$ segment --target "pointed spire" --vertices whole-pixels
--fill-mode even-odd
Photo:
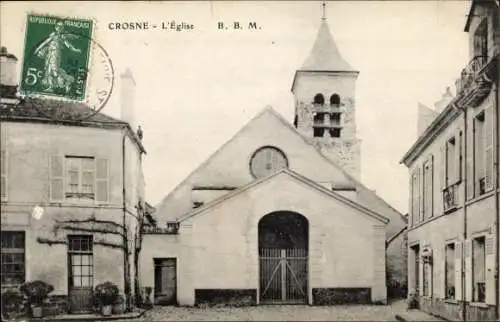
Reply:
[[[308,57],[302,66],[299,70],[306,71],[349,71],[356,72],[342,57],[334,41],[329,29],[325,16],[323,16],[316,40]]]

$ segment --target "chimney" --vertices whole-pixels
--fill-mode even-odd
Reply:
[[[450,87],[448,87],[447,86],[446,91],[442,96],[442,97],[439,101],[435,103],[435,108],[438,113],[441,113],[452,100],[454,96],[453,95],[451,92]]]
[[[130,125],[132,129],[136,129],[137,125],[135,121],[135,86],[136,84],[131,71],[128,67],[122,75],[121,73],[121,119],[126,122]]]
[[[432,122],[438,114],[437,112],[426,106],[421,103],[418,103],[418,107],[417,128],[417,136],[420,136],[427,128]]]
[[[2,98],[15,99],[18,85],[16,68],[17,70],[17,58],[12,54],[8,53],[7,48],[2,46],[0,50],[0,97]]]

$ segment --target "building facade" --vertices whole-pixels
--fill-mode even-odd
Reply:
[[[137,206],[144,202],[144,182],[142,172],[142,157],[145,151],[141,141],[127,123],[99,113],[77,122],[72,118],[90,112],[90,108],[84,105],[58,101],[35,99],[21,99],[16,96],[17,85],[12,75],[4,75],[4,64],[13,64],[16,58],[2,50],[2,96],[0,100],[1,158],[1,246],[2,262],[1,279],[2,289],[17,288],[25,281],[41,280],[54,286],[53,298],[59,302],[61,310],[69,309],[70,313],[82,313],[93,309],[92,291],[94,286],[105,281],[110,281],[118,285],[121,294],[133,295],[132,279],[134,275],[133,252],[138,227]],[[67,117],[54,119],[51,113],[55,110]]]
[[[401,160],[410,170],[409,222],[408,227],[408,276],[409,294],[416,295],[422,310],[453,320],[494,320],[498,318],[499,302],[498,274],[499,258],[498,254],[499,184],[498,158],[499,126],[499,67],[500,27],[499,4],[495,1],[472,1],[465,29],[469,33],[470,45],[470,61],[464,69],[456,83],[456,95],[452,98],[447,92],[444,107],[441,100],[434,111],[420,105],[419,131],[421,135]]]
[[[354,118],[354,87],[357,74],[341,57],[326,24],[323,20],[310,56],[297,72],[291,89],[297,100],[295,123],[291,124],[270,107],[264,109],[195,170],[157,205],[154,215],[158,226],[147,231],[141,256],[141,284],[154,289],[155,303],[177,303],[181,305],[195,305],[210,302],[249,304],[287,304],[386,303],[387,297],[388,275],[395,284],[406,285],[406,261],[402,251],[406,221],[404,217],[359,181],[359,141],[356,137]]]

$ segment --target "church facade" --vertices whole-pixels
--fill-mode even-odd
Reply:
[[[360,182],[360,141],[356,136],[355,109],[355,84],[358,73],[341,56],[330,33],[327,23],[323,20],[310,55],[294,77],[292,91],[295,97],[295,119],[292,124],[270,107],[265,108],[195,170],[156,206],[155,218],[159,226],[148,229],[144,237],[140,266],[140,279],[143,287],[151,287],[154,291],[155,303],[162,304],[198,305],[210,302],[232,304],[300,304],[321,305],[343,303],[385,303],[387,299],[388,276],[404,285],[406,272],[405,256],[402,251],[406,221],[403,216]]]

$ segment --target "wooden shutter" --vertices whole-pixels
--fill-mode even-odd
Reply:
[[[411,227],[413,223],[414,213],[413,215],[414,209],[413,205],[414,203],[414,198],[413,187],[414,173],[413,170],[410,174],[409,183],[409,203],[408,222],[408,226],[410,226]]]
[[[427,212],[428,217],[432,217],[434,214],[433,207],[434,209],[434,202],[433,198],[434,194],[434,163],[434,156],[430,155],[428,162],[429,162],[428,177],[427,184],[428,194],[428,201],[427,199],[428,207],[428,214]]]
[[[442,191],[446,188],[447,184],[446,185],[447,167],[447,161],[446,157],[447,147],[447,142],[445,142],[445,144],[441,146],[440,151],[441,166],[440,169],[441,169],[440,182],[441,191]]]
[[[470,239],[465,241],[464,246],[464,252],[465,260],[464,258],[465,270],[465,301],[469,301],[468,302],[472,301],[473,295],[473,288],[472,255],[472,239],[471,241]]]
[[[106,203],[109,201],[109,168],[108,159],[104,158],[96,158],[95,165],[96,168],[95,173],[95,192],[96,190],[95,199],[97,202]]]
[[[1,156],[0,165],[1,169],[0,182],[1,180],[0,187],[0,193],[1,199],[5,199],[9,193],[7,193],[8,187],[8,165],[7,142],[7,134],[6,123],[0,123],[0,150]]]
[[[60,201],[64,200],[64,193],[65,189],[64,182],[64,156],[55,155],[50,157],[50,201]]]
[[[486,255],[485,262],[486,294],[485,299],[486,304],[495,305],[495,257],[496,249],[495,245],[496,245],[495,239],[493,234],[487,234],[485,240],[485,257]]]
[[[459,130],[456,135],[456,144],[454,160],[455,164],[455,167],[454,182],[459,182],[462,178],[461,179],[462,173],[462,161],[461,163],[462,157],[462,141],[463,139],[462,130]]]
[[[454,265],[455,271],[455,299],[457,300],[461,300],[462,296],[462,243],[460,242],[455,242],[455,261]]]
[[[468,123],[470,132],[467,136],[467,140],[466,144],[467,148],[466,163],[467,170],[466,187],[467,200],[474,198],[474,182],[475,178],[474,171],[474,156],[475,150],[474,152],[475,140],[475,123],[471,118],[467,121]]]
[[[484,113],[485,123],[485,136],[484,140],[485,154],[484,159],[485,157],[485,176],[486,190],[489,190],[493,188],[493,180],[494,182],[493,173],[494,162],[493,151],[494,151],[493,146],[493,133],[494,115],[492,106],[491,105],[486,108]]]

